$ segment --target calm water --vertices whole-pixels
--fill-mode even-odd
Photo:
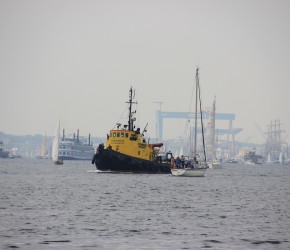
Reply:
[[[219,170],[208,170],[205,178],[190,178],[174,177],[170,175],[112,174],[97,173],[93,165],[89,162],[66,161],[63,166],[54,166],[50,160],[0,159],[0,249],[158,249],[290,249],[290,166],[268,166],[228,165]]]

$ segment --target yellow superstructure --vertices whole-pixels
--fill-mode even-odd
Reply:
[[[156,154],[158,154],[158,150],[154,150],[155,145],[156,146],[162,146],[162,144],[148,144],[138,130],[137,131],[123,130],[110,130],[110,134],[107,137],[106,145],[104,146],[108,149],[111,149],[130,156],[146,160],[153,161]]]
[[[159,148],[163,145],[162,143],[156,144],[152,144],[146,143],[144,136],[144,132],[146,132],[146,128],[148,124],[148,122],[141,134],[140,132],[140,128],[135,129],[134,123],[137,118],[133,117],[136,113],[136,110],[132,112],[132,104],[136,104],[138,103],[133,101],[135,95],[135,91],[134,94],[131,86],[129,93],[129,101],[127,102],[129,105],[129,113],[128,118],[129,116],[128,124],[123,124],[123,129],[118,129],[122,124],[117,123],[117,129],[111,129],[109,135],[107,135],[107,139],[105,147],[107,149],[116,151],[129,156],[145,160],[152,161],[156,158],[159,152]]]

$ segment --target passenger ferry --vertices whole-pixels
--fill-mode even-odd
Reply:
[[[74,134],[73,138],[66,138],[63,129],[63,136],[59,144],[59,158],[62,160],[91,160],[94,155],[95,151],[92,144],[91,145],[90,136],[89,134],[88,143],[81,141],[79,137],[79,130],[77,130],[77,136]]]

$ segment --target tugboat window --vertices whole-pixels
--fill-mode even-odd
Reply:
[[[120,137],[120,133],[118,131],[117,136],[118,137]]]
[[[116,133],[113,133],[113,137],[116,137]]]
[[[130,138],[130,140],[132,140],[136,141],[137,140],[137,136],[134,134],[132,134]]]
[[[125,137],[128,138],[128,133],[125,133]]]
[[[121,133],[121,137],[124,137],[124,133]]]

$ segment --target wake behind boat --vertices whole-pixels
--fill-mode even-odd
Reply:
[[[123,125],[119,123],[117,125],[117,129],[112,129],[107,136],[106,143],[98,145],[97,151],[93,158],[92,163],[96,165],[97,170],[118,172],[125,173],[123,172],[140,173],[170,173],[172,153],[170,152],[167,153],[165,159],[161,158],[158,154],[160,149],[163,145],[163,143],[149,144],[145,139],[144,135],[147,125],[145,127],[143,131],[141,132],[140,128],[135,129],[135,124],[136,119],[134,116],[137,112],[132,110],[134,104],[138,104],[133,101],[134,95],[132,88],[130,88],[129,95],[129,112],[128,123]]]

